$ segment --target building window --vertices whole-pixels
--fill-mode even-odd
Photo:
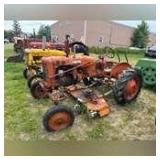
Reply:
[[[98,35],[98,43],[103,43],[104,41],[104,36],[100,35],[99,37]]]

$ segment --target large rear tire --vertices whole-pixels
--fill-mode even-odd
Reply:
[[[142,85],[142,78],[141,74],[137,71],[133,69],[127,69],[129,70],[124,70],[119,76],[119,77],[115,83],[114,88],[113,86],[113,90],[114,96],[116,100],[119,104],[123,104],[128,103],[136,99],[141,89]]]
[[[142,72],[143,76],[143,80],[144,84],[148,85],[149,86],[155,86],[156,84],[156,68],[152,67],[154,66],[149,66],[147,67],[143,67]]]
[[[75,118],[73,111],[69,108],[64,106],[55,106],[57,107],[53,107],[48,110],[45,114],[43,118],[43,125],[46,130],[50,132],[53,131],[59,131],[66,128],[70,126],[72,126],[73,123]]]
[[[71,50],[72,52],[79,53],[83,53],[85,55],[89,56],[89,49],[88,48],[84,43],[80,42],[74,42],[70,44]]]

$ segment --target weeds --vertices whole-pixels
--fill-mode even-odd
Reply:
[[[22,73],[25,65],[24,63],[10,63],[4,62],[4,98],[5,96],[4,105],[5,109],[4,113],[5,123],[5,138],[13,140],[19,139],[24,140],[38,140],[47,138],[48,140],[50,136],[50,138],[56,140],[90,140],[103,139],[108,140],[109,139],[120,140],[122,137],[118,134],[121,130],[122,126],[127,128],[128,122],[132,121],[134,112],[140,108],[141,108],[141,111],[146,110],[145,104],[147,107],[147,112],[143,112],[137,115],[137,120],[140,122],[142,117],[148,117],[151,115],[155,114],[155,92],[153,92],[143,89],[141,94],[136,101],[127,105],[124,109],[119,109],[118,105],[113,98],[107,97],[111,109],[114,108],[114,113],[110,113],[109,117],[105,117],[98,120],[97,119],[88,121],[88,119],[84,118],[87,115],[81,116],[77,116],[78,121],[71,127],[69,131],[65,130],[56,134],[52,133],[48,137],[48,133],[43,131],[42,127],[42,117],[45,112],[52,103],[48,99],[38,100],[33,99],[27,86],[26,81],[23,77]],[[147,139],[147,135],[145,135],[145,130],[153,131],[155,126],[151,125],[145,126],[147,128],[144,128],[142,120],[142,126],[138,127],[143,131],[142,140]],[[135,64],[138,58],[143,57],[143,54],[129,54],[129,61],[133,64]],[[5,47],[5,58],[13,54],[12,47],[14,46],[6,44]],[[128,114],[124,117],[122,116],[123,112],[127,107]],[[65,104],[68,105],[73,106],[74,103],[70,100]],[[131,133],[128,129],[125,134]],[[98,90],[102,91],[103,87]],[[149,121],[154,120],[150,118]],[[82,134],[76,134],[80,132]],[[152,138],[154,140],[154,134]]]
[[[96,139],[100,138],[104,136],[104,129],[102,124],[100,123],[96,125],[92,130],[87,132],[87,134],[90,140],[91,139]]]

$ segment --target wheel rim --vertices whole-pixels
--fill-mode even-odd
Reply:
[[[145,68],[143,70],[143,79],[146,84],[153,85],[156,83],[156,72],[155,68],[149,67]]]
[[[69,113],[65,112],[58,112],[60,113],[56,113],[52,115],[51,116],[49,119],[48,124],[50,129],[51,128],[53,130],[58,131],[67,127],[68,127],[71,121],[71,117],[70,117]]]
[[[36,70],[32,69],[31,69],[28,74],[27,76],[30,77],[34,76],[35,74],[36,76]]]
[[[36,97],[41,98],[45,97],[45,93],[44,89],[39,85],[41,84],[38,84],[35,89],[35,93]]]
[[[131,79],[128,81],[124,90],[124,96],[126,100],[130,100],[134,99],[134,98],[137,94],[139,90],[140,85],[140,81],[138,76],[135,76],[135,77]]]

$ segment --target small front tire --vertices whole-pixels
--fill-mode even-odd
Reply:
[[[55,106],[57,107],[53,107],[48,110],[45,114],[43,118],[43,125],[46,130],[50,132],[53,131],[59,131],[63,129],[68,128],[70,126],[72,126],[75,118],[73,111],[69,108],[64,106]]]
[[[31,88],[32,85],[36,82],[43,79],[42,76],[36,75],[33,76],[29,78],[27,83],[29,88]]]
[[[38,80],[40,81],[37,81],[31,85],[30,92],[31,90],[31,94],[35,99],[39,99],[46,98],[47,97],[47,93],[45,89],[42,87],[40,83],[42,81]]]

